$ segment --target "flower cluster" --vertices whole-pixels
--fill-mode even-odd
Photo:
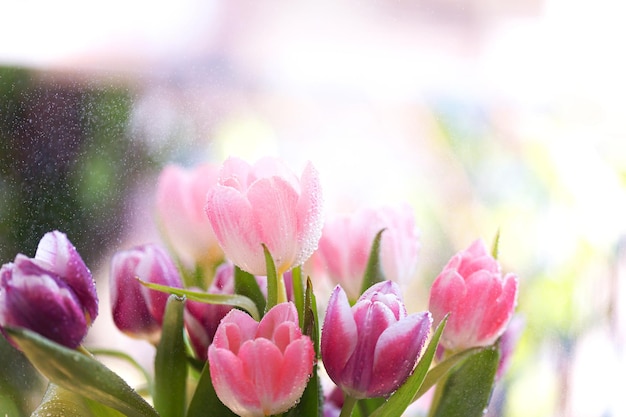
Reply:
[[[480,239],[452,257],[432,285],[427,311],[409,313],[400,288],[416,273],[420,240],[410,206],[364,208],[354,213],[324,217],[322,189],[317,171],[309,162],[299,177],[277,159],[265,158],[253,165],[232,157],[219,166],[205,165],[191,171],[172,166],[166,167],[159,178],[157,196],[158,223],[168,247],[153,243],[118,251],[111,260],[109,284],[113,322],[125,334],[151,342],[157,350],[154,378],[144,396],[126,386],[124,381],[79,347],[99,309],[92,275],[64,233],[56,231],[44,235],[33,259],[21,254],[0,270],[0,330],[51,382],[51,389],[77,402],[84,398],[130,415],[213,415],[268,416],[289,412],[293,415],[338,415],[340,404],[342,416],[350,415],[357,402],[369,400],[358,412],[365,416],[377,411],[398,416],[433,384],[438,386],[431,408],[459,407],[447,398],[462,381],[471,381],[477,392],[476,414],[468,406],[463,415],[479,415],[488,404],[489,394],[512,348],[500,349],[499,340],[513,317],[517,296],[517,276],[500,272],[500,265]],[[322,279],[334,284],[324,311],[318,311],[315,287],[323,287]],[[472,362],[480,361],[481,375],[468,374]],[[99,416],[98,406],[86,412]],[[79,371],[78,364],[93,373]],[[444,389],[452,377],[456,383]]]

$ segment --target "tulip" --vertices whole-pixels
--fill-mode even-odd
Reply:
[[[131,336],[146,339],[153,343],[158,341],[168,296],[166,293],[146,288],[136,279],[151,283],[181,288],[181,280],[178,272],[172,260],[163,248],[155,244],[146,244],[132,249],[118,252],[113,256],[111,266],[110,292],[113,320],[117,327],[122,331]]]
[[[467,249],[454,255],[433,283],[430,293],[429,306],[436,323],[440,322],[446,314],[450,313],[445,329],[440,341],[441,345],[448,351],[460,351],[468,348],[492,345],[503,333],[513,314],[516,304],[518,285],[516,274],[502,276],[499,263],[489,254],[482,240],[476,240]]]
[[[9,326],[26,328],[68,348],[76,348],[83,340],[93,319],[98,315],[98,301],[94,282],[91,274],[78,253],[65,234],[58,231],[48,232],[41,240],[34,259],[18,253],[13,263],[6,263],[0,270],[0,328]]]
[[[242,269],[255,275],[267,275],[267,270],[262,244],[265,244],[273,258],[279,275],[294,267],[303,264],[316,249],[322,228],[321,215],[322,201],[320,184],[317,172],[310,163],[306,165],[300,179],[287,169],[280,160],[269,158],[262,159],[252,166],[238,158],[230,158],[222,165],[218,184],[210,190],[207,197],[206,212],[221,246],[227,257]]]
[[[227,314],[220,324],[208,352],[211,377],[218,398],[233,412],[244,417],[268,416],[281,413],[294,406],[303,393],[312,370],[314,361],[314,350],[312,340],[307,336],[302,334],[299,328],[296,307],[290,302],[278,304],[268,311],[261,321],[257,322],[244,312],[234,309]]]
[[[219,167],[212,164],[204,164],[192,169],[187,169],[174,165],[169,165],[165,167],[159,176],[156,196],[156,206],[160,225],[167,241],[176,252],[185,262],[208,266],[209,270],[222,260],[224,256],[210,223],[207,218],[204,210],[208,190],[217,184]]]
[[[383,275],[388,279],[398,282],[404,282],[412,276],[416,268],[419,249],[419,234],[416,227],[412,209],[407,204],[396,207],[387,206],[376,209],[370,208],[363,208],[350,215],[336,215],[326,220],[320,240],[318,253],[330,279],[344,288],[350,300],[356,300],[359,296],[373,241],[377,233],[384,229],[380,247],[380,258]]]
[[[213,339],[218,326],[221,320],[233,307],[228,305],[211,304],[187,300],[185,304],[184,322],[191,344],[199,360],[207,361],[207,350]],[[234,266],[230,263],[224,263],[217,269],[214,280],[208,290],[209,294],[235,294],[234,281]]]
[[[346,293],[340,286],[336,286],[331,296],[324,321],[321,340],[321,353],[324,365],[329,376],[348,396],[359,399],[364,398],[387,396],[397,389],[411,373],[426,341],[432,322],[430,312],[407,314],[406,308],[401,299],[398,285],[391,281],[385,281],[374,285],[364,292],[353,307],[350,306]]]

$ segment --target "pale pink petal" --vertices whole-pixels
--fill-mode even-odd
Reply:
[[[263,337],[272,341],[275,330],[286,321],[294,323],[298,323],[298,316],[296,308],[294,304],[290,302],[285,302],[276,305],[263,317],[258,325],[258,329],[255,337]]]
[[[267,415],[275,414],[274,410],[275,394],[277,389],[279,389],[280,373],[283,367],[283,355],[271,341],[263,338],[259,338],[254,340],[245,342],[240,349],[238,356],[241,360],[243,366],[244,378],[250,380],[253,385],[262,410]]]
[[[281,274],[291,267],[295,261],[298,249],[295,244],[297,240],[297,216],[296,208],[298,200],[298,194],[288,182],[279,177],[272,177],[259,179],[249,188],[247,196],[250,204],[253,208],[254,223],[252,227],[257,231],[256,235],[260,237],[259,244],[264,243],[268,248],[275,262],[277,271]],[[262,271],[255,271],[259,275],[267,275]]]
[[[241,416],[260,417],[264,415],[256,390],[257,388],[256,381],[253,381],[247,373],[244,365],[241,359],[227,349],[216,348],[214,345],[210,345],[208,353],[211,379],[217,395],[222,402],[232,411]]]
[[[275,409],[272,414],[287,410],[293,406],[302,395],[312,371],[314,356],[314,349],[311,340],[307,337],[302,337],[288,345],[284,353],[283,362],[274,399],[275,403]]]
[[[232,262],[248,272],[258,275],[266,275],[266,268],[262,246],[262,231],[255,219],[253,209],[246,197],[233,188],[218,185],[209,192],[207,198],[206,213],[211,223],[220,244],[226,255]]]
[[[297,217],[298,253],[294,265],[298,266],[304,263],[312,254],[317,249],[319,240],[321,236],[323,224],[322,220],[323,200],[319,175],[311,163],[307,163],[300,180],[300,197],[297,204]]]

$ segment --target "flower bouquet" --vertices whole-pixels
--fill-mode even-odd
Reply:
[[[133,387],[99,360],[100,354],[116,355],[138,366],[128,353],[85,348],[82,343],[98,312],[98,300],[91,272],[65,234],[55,230],[44,235],[33,258],[20,254],[0,270],[0,331],[50,381],[47,391],[33,416],[134,416],[138,417],[255,416],[406,416],[419,398],[429,416],[481,416],[488,405],[494,384],[503,371],[510,350],[503,336],[515,310],[518,280],[514,274],[502,275],[496,258],[498,237],[490,252],[480,239],[452,257],[432,285],[427,312],[409,313],[403,301],[402,279],[413,275],[419,242],[409,208],[364,209],[350,216],[323,219],[321,186],[317,171],[309,163],[299,178],[277,159],[265,158],[253,165],[231,157],[221,167],[204,166],[189,172],[170,165],[160,175],[156,203],[164,244],[147,244],[115,253],[110,264],[110,293],[113,322],[125,334],[150,341],[155,347],[154,369],[143,370],[145,385]],[[326,293],[320,275],[337,284]]]

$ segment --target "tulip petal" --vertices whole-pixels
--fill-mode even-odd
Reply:
[[[297,225],[298,245],[299,249],[297,258],[294,263],[295,267],[302,264],[317,250],[319,240],[321,236],[323,224],[321,220],[323,207],[323,201],[320,182],[319,175],[311,163],[307,163],[301,177],[300,184],[301,188],[300,195],[297,205]]]
[[[209,191],[207,198],[206,213],[211,223],[220,244],[230,260],[244,270],[253,274],[265,275],[266,269],[262,246],[262,238],[251,206],[246,197],[234,188],[220,185]],[[257,256],[250,256],[251,252]],[[247,231],[242,234],[242,230]]]
[[[43,261],[50,265],[50,270],[62,278],[72,289],[88,314],[88,321],[91,322],[98,316],[98,300],[95,283],[91,273],[83,261],[80,255],[64,233],[57,231],[53,231],[45,234],[40,241],[36,250],[35,259]]]
[[[321,350],[325,368],[331,378],[336,382],[340,380],[343,371],[348,361],[353,354],[358,341],[357,326],[352,313],[346,294],[340,286],[336,286],[330,298],[322,329],[321,346]]]
[[[214,344],[209,347],[208,356],[212,383],[219,398],[225,405],[235,413],[241,416],[263,416],[256,390],[256,386],[247,374],[243,363],[241,359],[230,351],[226,349],[218,348]]]
[[[272,340],[274,336],[274,333],[278,327],[286,322],[294,323],[298,322],[298,315],[294,304],[290,302],[287,302],[278,304],[267,313],[262,319],[258,325],[258,329],[255,337],[261,337]]]
[[[374,397],[384,395],[398,388],[410,374],[425,343],[432,323],[432,318],[429,312],[410,314],[402,320],[388,327],[380,336],[377,342],[373,363],[373,373],[377,377],[371,381],[367,391],[369,396]]]
[[[272,177],[258,179],[249,189],[247,196],[250,204],[254,209],[254,225],[261,240],[268,248],[274,260],[278,273],[282,275],[294,263],[298,248],[295,244],[298,238],[297,221],[297,214],[298,193],[289,182],[279,177]],[[265,276],[266,272],[256,273]]]
[[[275,400],[281,402],[275,407],[277,411],[286,410],[292,407],[302,395],[310,376],[314,359],[314,350],[309,338],[301,338],[294,341],[288,345],[284,352],[282,365],[276,389]]]
[[[248,341],[242,345],[238,355],[242,363],[244,372],[255,388],[256,394],[261,408],[266,415],[275,414],[274,409],[274,402],[279,398],[276,391],[280,386],[280,373],[283,367],[283,355],[276,346],[271,341],[264,338],[259,338],[252,341]]]

